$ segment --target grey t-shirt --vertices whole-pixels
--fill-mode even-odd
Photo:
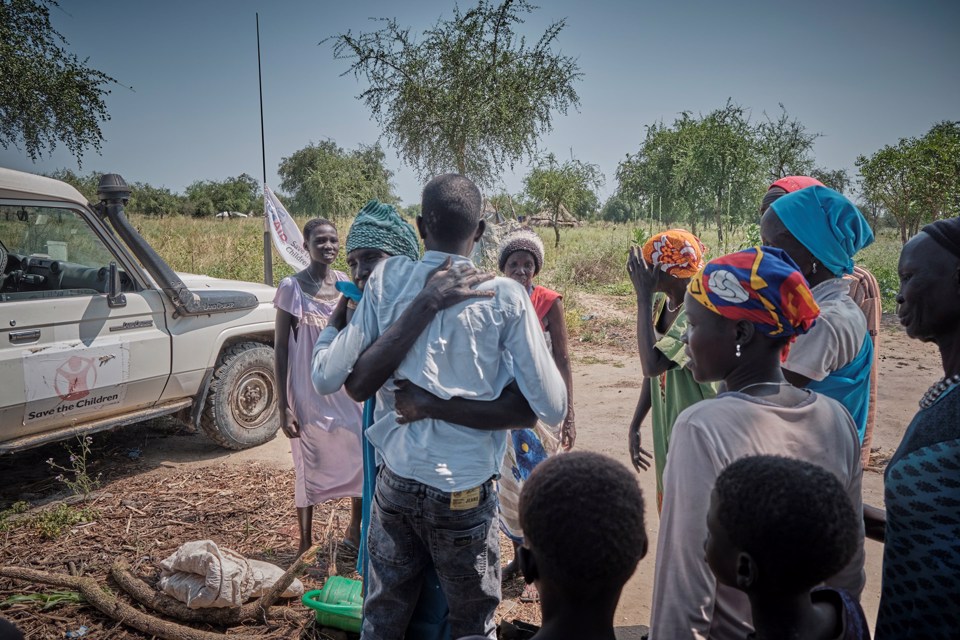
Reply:
[[[832,472],[846,489],[857,514],[862,513],[860,446],[851,416],[837,401],[813,392],[797,406],[784,407],[737,392],[728,392],[689,407],[678,416],[669,443],[670,452],[664,475],[664,499],[658,536],[650,640],[678,640],[689,638],[719,640],[744,639],[753,631],[749,599],[740,591],[717,583],[704,557],[704,545],[707,535],[706,519],[715,480],[724,467],[742,457],[765,454],[786,456],[814,463]],[[827,582],[828,586],[845,589],[858,599],[864,584],[863,522],[857,553],[846,568]]]

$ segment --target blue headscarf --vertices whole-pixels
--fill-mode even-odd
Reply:
[[[855,205],[838,192],[823,186],[811,186],[783,196],[769,206],[794,237],[805,246],[824,267],[837,276],[852,273],[854,265],[853,256],[874,241],[874,236],[865,218]]]

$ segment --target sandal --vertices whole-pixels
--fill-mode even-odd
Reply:
[[[525,585],[524,589],[519,598],[520,603],[540,603],[540,598],[539,593],[534,583],[530,583]]]

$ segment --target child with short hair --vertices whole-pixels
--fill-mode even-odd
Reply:
[[[648,543],[644,525],[643,497],[635,476],[622,464],[606,456],[590,452],[572,452],[545,460],[534,469],[522,489],[519,505],[520,522],[524,532],[524,544],[518,550],[520,567],[527,582],[536,584],[541,598],[543,623],[533,640],[614,640],[614,614],[623,588],[647,550]]]
[[[833,474],[812,463],[780,456],[759,455],[741,458],[724,469],[717,478],[707,518],[708,535],[705,547],[706,559],[718,582],[742,591],[749,597],[755,631],[750,637],[756,640],[799,638],[807,640],[870,640],[869,630],[860,604],[845,591],[817,586],[848,564],[858,546],[859,519],[842,485]]]

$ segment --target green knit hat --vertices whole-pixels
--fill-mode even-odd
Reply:
[[[351,226],[346,239],[346,250],[348,254],[357,249],[377,249],[392,256],[403,255],[415,260],[419,260],[419,243],[416,233],[411,225],[402,219],[394,207],[371,199],[360,211]]]

